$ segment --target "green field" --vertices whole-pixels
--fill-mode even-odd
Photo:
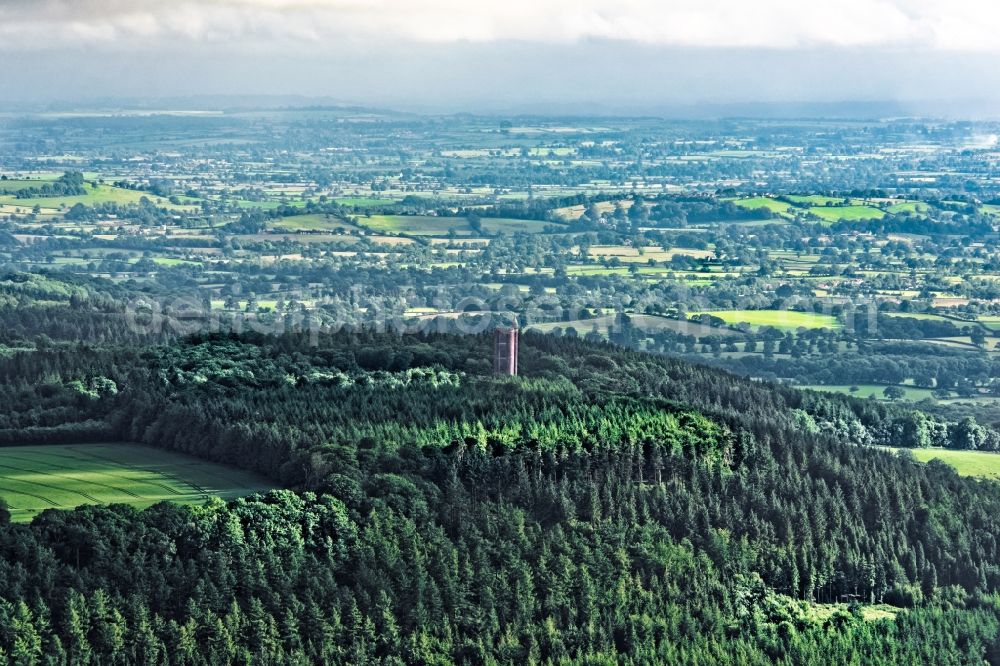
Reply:
[[[80,505],[122,503],[143,507],[164,501],[199,503],[213,496],[229,499],[273,488],[266,480],[247,472],[172,452],[135,444],[110,443],[67,445],[21,446],[0,448],[0,496],[8,502],[14,521],[27,521],[44,509],[69,509]]]
[[[801,312],[782,310],[716,310],[696,314],[707,314],[724,320],[727,324],[732,325],[747,323],[754,327],[771,327],[783,330],[795,330],[799,328],[825,328],[838,329],[843,325],[833,316],[807,312]]]
[[[455,217],[416,215],[411,216],[399,215],[374,215],[357,218],[358,224],[377,232],[387,232],[429,236],[445,236],[451,230],[460,235],[471,235],[475,233],[465,217]],[[482,230],[487,233],[514,233],[518,232],[539,233],[548,225],[553,223],[534,220],[503,218],[482,218],[481,223]]]
[[[393,204],[397,200],[385,198],[361,197],[348,197],[344,198],[337,198],[334,200],[338,205],[363,207],[389,205]]]
[[[500,232],[508,234],[517,233],[541,233],[546,226],[550,226],[561,227],[561,224],[545,221],[526,219],[500,218],[481,218],[481,228],[488,233],[496,233]]]
[[[809,213],[824,220],[829,222],[846,221],[862,221],[882,219],[885,215],[885,212],[876,208],[860,205],[851,205],[849,206],[815,206],[808,209]]]
[[[628,266],[607,267],[598,265],[578,265],[574,264],[567,267],[567,275],[576,276],[601,276],[620,275],[624,276],[630,274],[632,267]],[[635,268],[638,275],[647,276],[665,276],[672,271],[668,268],[660,267],[654,267],[638,264]],[[725,275],[722,273],[716,272],[711,275]],[[683,277],[678,271],[674,274]],[[687,282],[690,284],[695,281]],[[630,262],[634,264],[637,262]]]
[[[467,235],[471,233],[467,218],[418,215],[409,216],[393,215],[373,215],[358,218],[358,224],[378,232],[403,233],[415,235],[445,235],[451,230],[463,235]]]
[[[775,214],[787,217],[794,217],[796,210],[791,204],[785,202],[777,201],[768,197],[755,197],[733,201],[734,204],[740,207],[752,210],[762,208],[766,208]]]
[[[890,213],[895,214],[912,213],[914,214],[927,212],[930,208],[928,205],[921,202],[901,202],[895,204],[889,205],[885,210]]]
[[[280,218],[270,223],[273,228],[288,231],[331,231],[338,228],[355,231],[357,227],[339,218],[324,214],[307,214],[290,216]]]
[[[283,206],[287,206],[295,208],[301,208],[305,206],[305,202],[301,200],[288,199],[286,200],[269,200],[255,201],[240,199],[231,202],[241,208],[254,208],[264,210],[273,210]]]
[[[799,388],[830,392],[841,393],[860,398],[868,398],[872,396],[879,399],[886,399],[884,395],[885,385],[861,384],[856,386],[842,385],[804,385]],[[907,386],[900,386],[906,393],[904,400],[917,401],[933,397],[932,389]],[[857,391],[851,391],[854,387]]]
[[[918,449],[891,449],[897,451],[908,451],[920,462],[928,462],[935,459],[939,460],[953,467],[957,473],[963,476],[1000,480],[1000,454],[994,452],[959,450],[932,448]]]
[[[820,195],[786,195],[784,198],[795,203],[813,206],[837,205],[844,203],[844,198],[839,198]]]
[[[886,316],[896,318],[906,318],[918,320],[937,321],[952,321],[959,326],[963,325],[963,322],[957,322],[954,320],[939,315],[928,313],[886,312],[888,313],[882,313]],[[966,322],[970,324],[975,322]]]
[[[805,212],[827,222],[848,221],[860,221],[880,219],[885,216],[885,211],[870,206],[857,204],[847,205],[831,205],[843,203],[843,199],[834,198],[817,195],[802,196],[798,195],[790,195],[785,198],[802,207],[798,208],[792,204],[769,197],[756,197],[732,201],[735,205],[748,209],[766,208],[776,215],[787,217],[793,217],[800,212]]]
[[[710,259],[715,255],[712,249],[673,248],[666,251],[656,246],[649,246],[640,248],[624,245],[599,245],[590,247],[588,251],[588,256],[597,258],[612,257],[617,257],[621,263],[646,263],[651,259],[660,262],[668,261],[676,256],[688,256],[698,259]]]
[[[138,203],[144,197],[157,206],[169,208],[188,208],[189,206],[174,206],[165,199],[148,192],[102,185],[92,189],[88,182],[86,194],[74,196],[61,196],[18,199],[12,194],[0,195],[0,203],[30,211],[36,205],[44,209],[66,210],[79,203],[89,206],[102,203],[114,203],[122,205]],[[37,186],[40,182],[34,180],[33,184]]]
[[[201,262],[183,259],[168,257],[153,257],[152,260],[155,264],[168,267],[183,266],[199,266],[203,264]]]
[[[0,180],[0,193],[12,193],[25,188],[34,187],[38,187],[54,181],[57,176],[53,176],[48,178],[16,179]]]

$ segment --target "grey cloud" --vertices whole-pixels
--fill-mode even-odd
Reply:
[[[755,0],[503,0],[211,0],[0,0],[0,57],[5,61],[0,100],[44,100],[106,97],[259,94],[310,95],[421,110],[528,110],[657,112],[667,107],[777,101],[904,100],[913,111],[942,108],[937,101],[946,100],[962,115],[994,115],[1000,82],[993,42],[1000,8],[967,0]],[[986,47],[978,35],[985,30],[991,36]],[[950,46],[961,36],[962,48]]]
[[[0,0],[0,48],[49,50],[54,45],[78,44],[141,50],[156,42],[180,40],[237,47],[247,43],[257,48],[321,50],[330,40],[382,43],[400,40],[423,43],[523,41],[566,44],[588,39],[605,39],[653,45],[710,48],[897,47],[927,49],[992,51],[997,48],[994,37],[1000,27],[1000,4],[985,0],[668,0],[134,0]]]

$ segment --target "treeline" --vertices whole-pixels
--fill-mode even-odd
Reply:
[[[83,174],[78,171],[68,171],[54,181],[40,186],[32,186],[16,190],[14,194],[16,199],[26,199],[65,196],[75,196],[87,194]]]
[[[977,385],[988,383],[1000,366],[985,355],[978,355],[965,352],[942,352],[938,355],[932,355],[925,345],[907,343],[898,345],[874,345],[861,351],[849,351],[822,357],[772,358],[762,355],[748,355],[725,360],[725,367],[741,374],[790,378],[804,384],[876,384],[895,385],[911,378],[918,388],[954,389],[969,393],[975,391]],[[713,363],[707,357],[704,362]]]

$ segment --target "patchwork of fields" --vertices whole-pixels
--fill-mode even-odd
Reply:
[[[125,204],[136,204],[145,198],[157,206],[179,210],[194,210],[193,206],[171,204],[168,200],[145,191],[127,189],[105,185],[88,185],[86,194],[75,195],[63,195],[23,198],[19,198],[14,194],[16,185],[38,186],[45,183],[40,181],[5,181],[6,188],[0,188],[0,204],[13,210],[30,210],[37,205],[45,213],[64,212],[78,204],[92,206],[104,203]]]
[[[899,214],[903,213],[918,214],[926,211],[926,205],[919,202],[890,199],[868,200],[830,197],[819,195],[786,195],[780,198],[773,197],[755,197],[733,200],[736,206],[750,210],[765,208],[778,217],[791,218],[801,214],[829,223],[842,221],[849,222],[859,222],[882,219],[888,213]]]
[[[7,500],[14,522],[26,522],[45,509],[69,509],[80,505],[122,503],[145,507],[164,501],[194,504],[214,496],[229,499],[269,490],[272,486],[254,474],[180,454],[136,444],[89,444],[19,446],[0,449],[0,496]]]

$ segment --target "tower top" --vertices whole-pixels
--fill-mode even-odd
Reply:
[[[493,358],[493,370],[495,375],[502,376],[516,376],[518,372],[519,338],[519,330],[515,327],[497,327],[494,333]]]

